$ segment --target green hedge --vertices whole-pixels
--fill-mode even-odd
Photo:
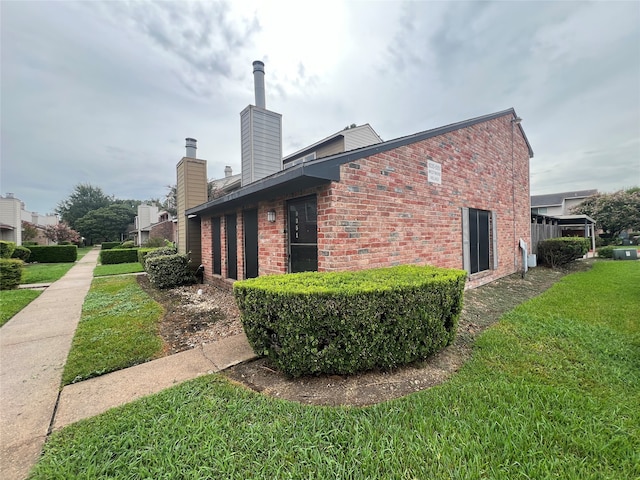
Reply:
[[[188,256],[183,254],[161,255],[155,256],[148,254],[145,263],[145,270],[151,283],[158,288],[169,288],[182,285],[195,283],[195,279],[189,267],[189,261]]]
[[[10,259],[16,246],[16,242],[4,241],[0,241],[0,258],[9,259]]]
[[[23,261],[19,259],[10,259],[0,258],[0,290],[6,290],[15,289],[20,284],[23,266]]]
[[[129,248],[118,248],[116,249],[101,250],[100,255],[100,261],[103,265],[112,264],[133,263],[138,261],[138,253],[137,249]]]
[[[11,258],[16,258],[21,260],[25,262],[27,262],[31,254],[31,250],[29,248],[22,246],[16,246],[11,256]]]
[[[553,268],[565,265],[575,260],[583,257],[589,250],[590,243],[588,238],[576,237],[560,237],[546,240],[539,242],[537,247],[538,251],[538,259],[540,264],[549,266]]]
[[[101,250],[108,250],[113,249],[118,247],[123,243],[119,242],[102,242],[101,246]]]
[[[236,282],[234,286],[234,296],[241,312],[243,327],[252,347],[257,354],[268,356],[281,371],[293,377],[308,374],[349,374],[376,368],[389,369],[428,357],[454,341],[467,272],[426,266],[403,265],[396,267],[349,272],[310,272],[295,274],[267,276]]]
[[[615,248],[612,244],[608,246],[604,246],[596,249],[597,255],[600,258],[613,258],[613,252]]]
[[[176,249],[173,247],[160,247],[156,248],[138,248],[138,260],[144,268],[146,259],[149,255],[153,256],[166,255],[173,255],[177,253]]]
[[[36,262],[41,263],[71,263],[77,261],[78,250],[76,245],[34,245],[29,247],[31,254],[29,258],[30,263]]]

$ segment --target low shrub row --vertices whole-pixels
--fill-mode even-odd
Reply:
[[[308,374],[348,374],[377,368],[388,369],[425,358],[451,343],[454,338],[461,309],[466,272],[460,270],[405,265],[396,267],[358,271],[332,272],[309,272],[297,274],[265,276],[234,283],[234,295],[241,312],[244,330],[255,352],[269,357],[280,370],[293,377]]]
[[[138,261],[138,250],[131,248],[112,248],[114,249],[101,250],[100,255],[100,262],[104,265],[110,264],[133,263]]]
[[[560,237],[549,239],[539,242],[537,247],[538,251],[538,259],[541,265],[545,265],[553,268],[562,266],[582,257],[589,251],[589,239],[580,237]]]
[[[78,249],[76,245],[33,245],[28,247],[31,252],[29,259],[30,262],[46,263],[71,263],[77,261]]]
[[[101,247],[101,251],[113,249],[118,247],[123,243],[121,242],[102,242]]]

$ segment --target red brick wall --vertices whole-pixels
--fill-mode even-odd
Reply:
[[[520,238],[530,244],[529,159],[526,144],[517,127],[512,127],[510,115],[342,165],[341,180],[312,190],[262,203],[258,207],[259,233],[259,275],[287,272],[286,199],[316,193],[318,202],[318,270],[323,271],[367,268],[409,263],[428,264],[451,268],[462,268],[462,207],[495,211],[497,215],[498,253],[498,268],[470,276],[468,286],[474,287],[517,271],[521,268],[521,256],[517,246]],[[206,278],[210,279],[212,270],[211,233],[210,220],[205,218],[202,225],[203,251]],[[442,167],[442,184],[427,182],[427,160],[440,163]],[[238,279],[243,278],[242,215],[238,210]],[[222,276],[226,278],[225,225],[222,220]],[[276,223],[266,222],[269,209],[276,211]]]
[[[160,238],[165,239],[172,242],[176,242],[176,236],[175,232],[176,228],[176,224],[170,220],[168,220],[152,225],[149,234],[149,238]]]
[[[462,268],[462,207],[497,211],[498,268],[470,276],[469,287],[477,286],[516,271],[522,266],[517,247],[520,238],[530,244],[529,205],[529,160],[527,148],[518,128],[514,127],[512,151],[512,128],[509,115],[341,166],[341,182],[331,184],[327,197],[319,200],[319,270],[358,269],[409,263],[430,264],[450,268]],[[439,162],[442,167],[442,184],[427,182],[427,160]],[[516,217],[514,226],[514,197]]]

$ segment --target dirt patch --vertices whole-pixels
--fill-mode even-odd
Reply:
[[[160,325],[160,334],[165,344],[164,355],[170,355],[183,351],[233,335],[237,335],[243,331],[239,311],[236,305],[231,292],[222,290],[210,285],[192,285],[163,290],[158,290],[151,285],[146,275],[139,275],[138,280],[139,286],[165,308],[165,313]]]
[[[473,342],[481,332],[494,323],[504,314],[519,304],[542,293],[566,274],[589,269],[591,261],[580,261],[563,270],[554,270],[540,267],[530,270],[524,279],[517,273],[473,290],[466,291],[456,339],[453,344],[428,359],[389,371],[372,371],[351,376],[325,375],[292,379],[277,371],[267,358],[263,358],[235,366],[223,372],[231,380],[264,394],[306,404],[325,405],[369,405],[399,397],[442,383],[461,367],[471,355]],[[160,331],[167,344],[167,355],[243,331],[231,293],[206,285],[189,286],[159,292],[151,288],[141,276],[140,283],[154,298],[165,306],[166,312]]]

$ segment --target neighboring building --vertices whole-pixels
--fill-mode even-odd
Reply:
[[[539,214],[552,216],[563,215],[570,215],[572,208],[580,204],[587,198],[598,193],[596,188],[591,190],[587,190],[557,193],[542,195],[537,195],[531,196],[531,212],[534,214]]]
[[[7,193],[4,197],[0,196],[0,240],[15,242],[18,246],[23,244],[22,231],[22,222],[26,222],[35,227],[38,232],[37,237],[30,240],[42,245],[46,245],[55,243],[44,237],[44,231],[47,226],[56,226],[59,222],[57,215],[51,214],[43,215],[36,212],[30,212],[25,209],[25,204],[11,193]]]
[[[134,224],[129,232],[129,237],[132,238],[137,246],[143,246],[150,238],[159,238],[173,242],[176,240],[176,220],[166,211],[160,211],[156,205],[152,205],[142,204],[137,207],[137,215],[134,220]]]
[[[178,163],[178,199],[193,191],[205,191],[195,203],[182,202],[185,208],[178,208],[178,224],[189,234],[182,237],[184,251],[192,251],[192,261],[202,263],[206,281],[241,279],[262,275],[313,270],[326,271],[370,268],[412,263],[464,269],[470,273],[468,286],[475,287],[521,270],[524,266],[520,242],[530,243],[529,160],[533,153],[515,111],[503,111],[396,139],[330,155],[320,159],[303,161],[256,180],[222,197],[206,201],[206,162],[186,157]],[[195,169],[185,168],[185,163],[198,164]],[[322,141],[293,155],[302,154]],[[191,178],[191,183],[180,179]]]
[[[321,140],[294,153],[287,156],[282,159],[283,167],[288,168],[303,162],[320,159],[332,155],[383,142],[382,140],[369,124],[364,125],[348,127],[343,130]]]
[[[150,237],[151,226],[155,223],[157,223],[159,218],[159,208],[155,205],[142,204],[137,207],[137,214],[134,220],[133,228],[129,233],[130,237],[132,237],[136,245],[140,246],[147,242]]]
[[[177,225],[176,220],[167,211],[161,211],[158,215],[158,222],[151,225],[149,232],[149,238],[161,238],[170,242],[175,242]]]

